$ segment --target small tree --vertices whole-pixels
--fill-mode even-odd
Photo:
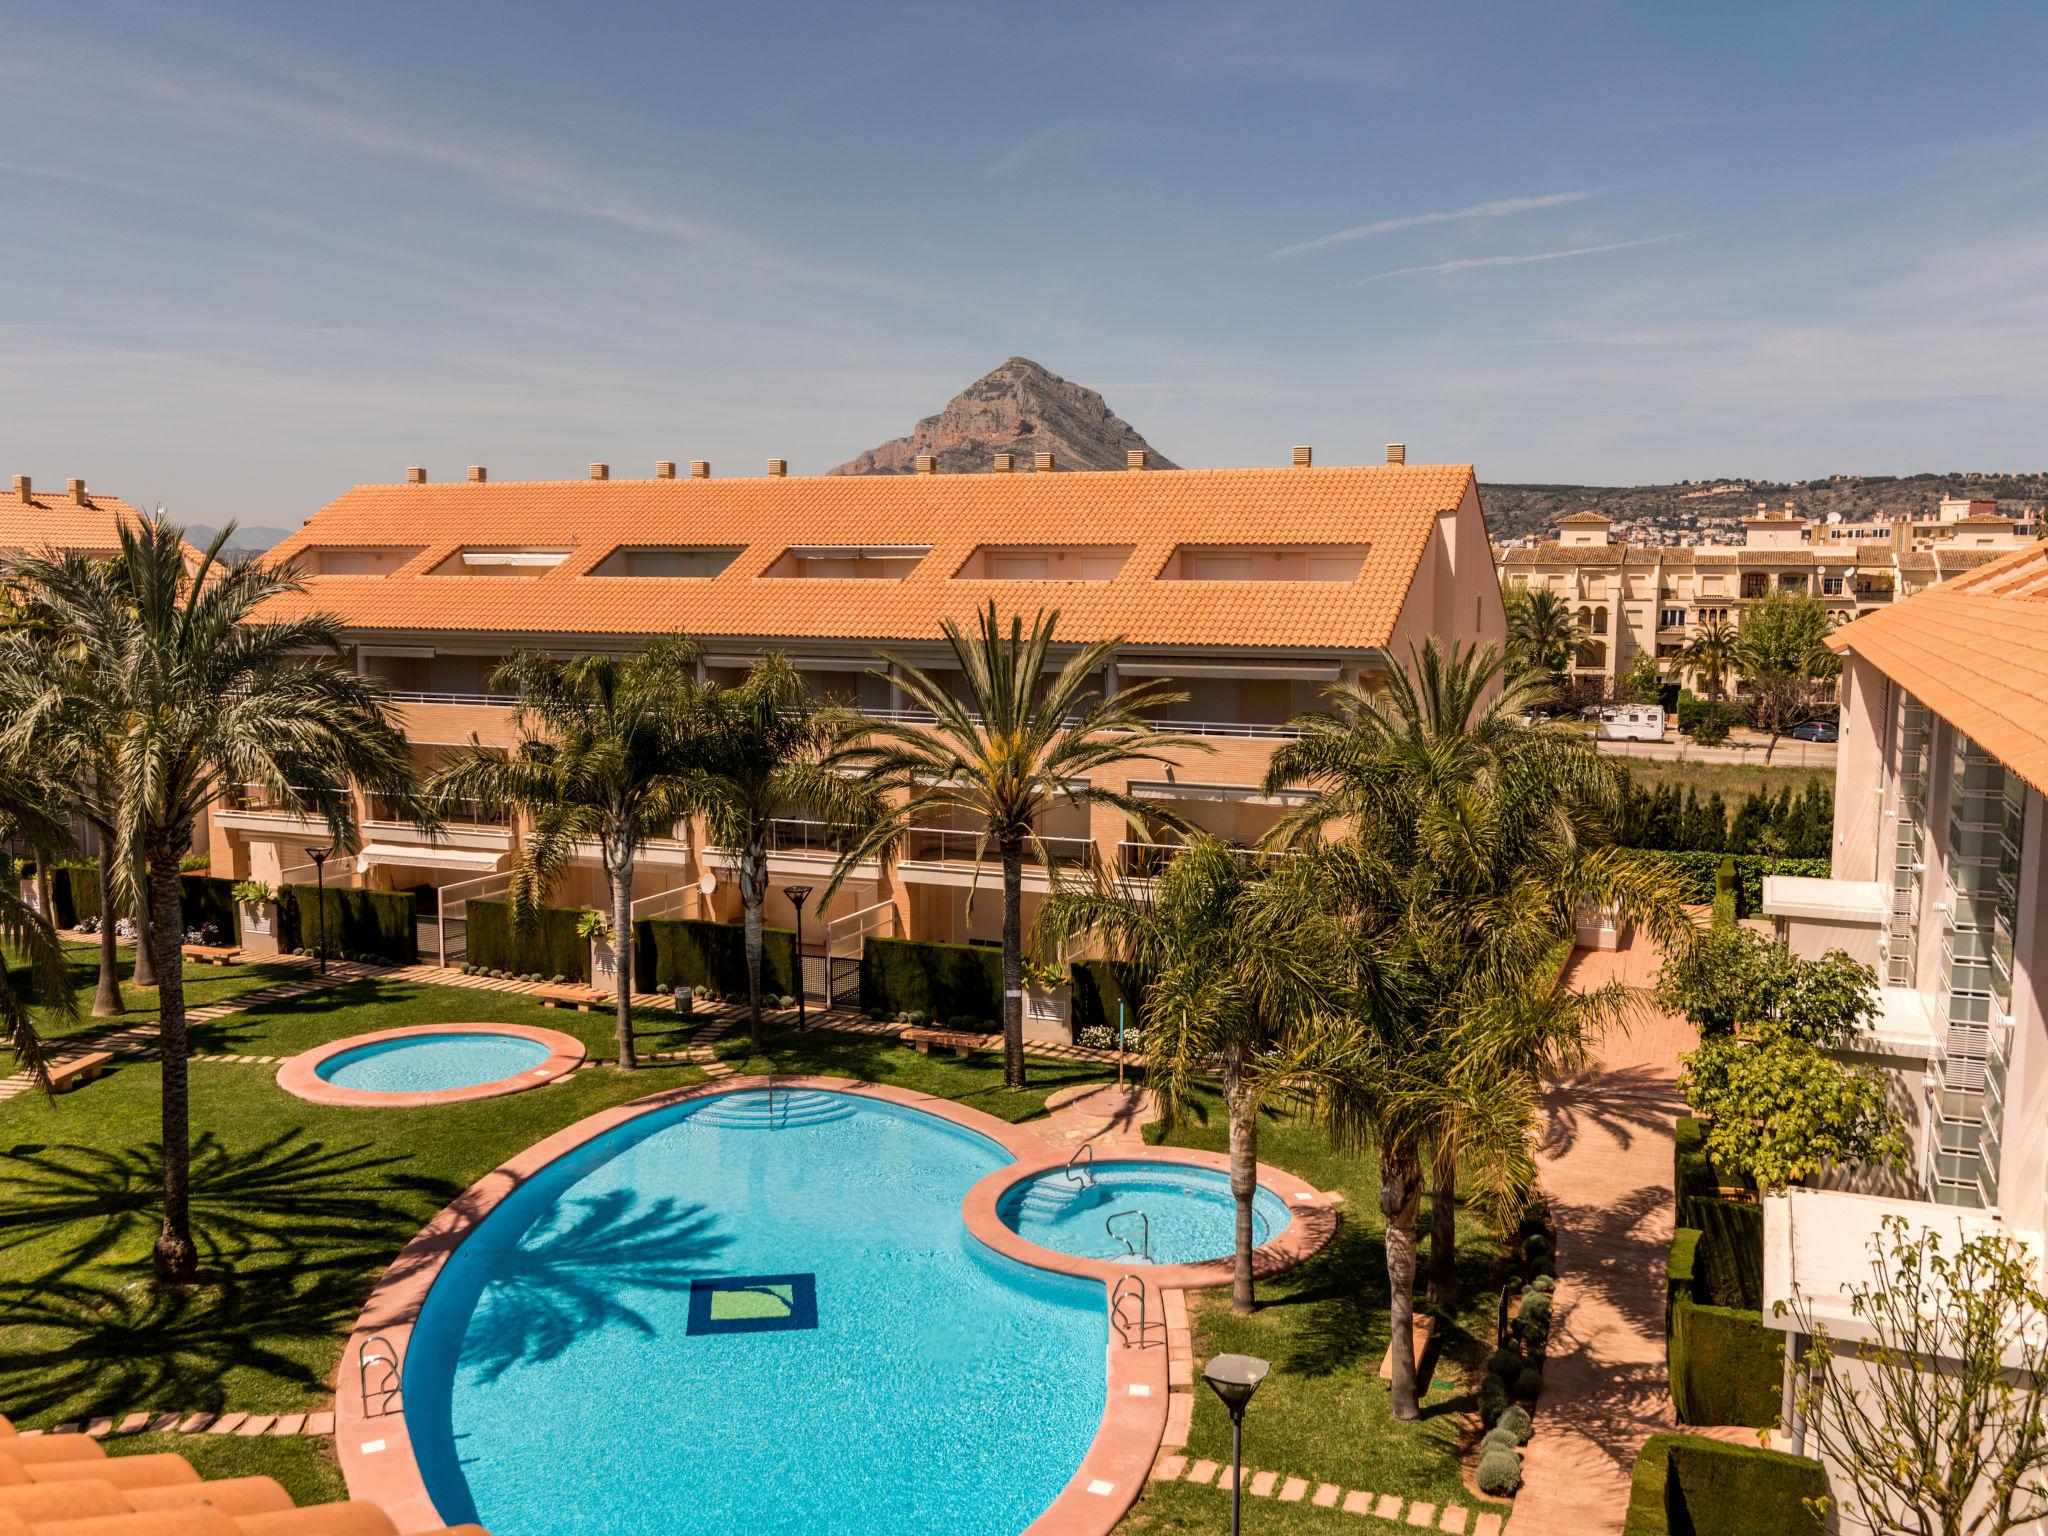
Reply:
[[[1655,705],[1661,701],[1662,679],[1655,655],[1645,649],[1635,653],[1616,679],[1615,696],[1617,702]]]
[[[1843,1286],[1860,1340],[1843,1355],[1806,1299],[1778,1303],[1815,1342],[1796,1399],[1799,1413],[1833,1471],[1853,1488],[1863,1522],[1875,1536],[2002,1536],[2048,1517],[2048,1300],[2038,1285],[2036,1263],[2018,1243],[1995,1231],[1963,1241],[1951,1255],[1932,1227],[1911,1231],[1902,1217],[1890,1215],[1870,1241],[1872,1280]]]
[[[1768,765],[1778,740],[1786,733],[1817,716],[1834,678],[1839,675],[1840,662],[1824,643],[1833,621],[1825,605],[1811,594],[1777,592],[1758,600],[1745,611],[1733,648],[1733,663],[1749,692],[1755,726],[1768,734],[1765,761]]]

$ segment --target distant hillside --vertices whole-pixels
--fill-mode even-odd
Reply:
[[[955,396],[940,413],[920,420],[911,434],[888,441],[829,471],[833,475],[911,473],[917,454],[935,454],[940,473],[988,472],[995,451],[1015,452],[1019,471],[1032,469],[1032,454],[1049,451],[1055,455],[1055,469],[1124,469],[1129,451],[1146,450],[1154,468],[1178,467],[1150,446],[1135,429],[1109,409],[1101,394],[1059,377],[1030,359],[1014,356]]]
[[[231,552],[257,553],[268,549],[280,542],[294,530],[258,524],[237,524],[229,548]],[[195,523],[186,526],[186,536],[189,542],[202,548],[219,532],[218,525]]]
[[[1659,529],[1698,528],[1703,520],[1731,519],[1752,513],[1759,501],[1778,511],[1789,501],[1799,515],[1818,520],[1839,512],[1843,521],[1858,522],[1910,515],[1931,515],[1944,497],[1993,498],[2007,515],[2033,514],[2048,502],[2048,474],[1950,473],[1898,477],[1841,475],[1799,483],[1736,478],[1631,487],[1515,484],[1481,485],[1490,531],[1496,540],[1551,533],[1559,516],[1594,510],[1620,523],[1636,520]]]

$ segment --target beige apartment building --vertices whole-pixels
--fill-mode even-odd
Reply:
[[[1667,668],[1692,636],[1714,621],[1738,624],[1745,606],[1772,592],[1805,592],[1825,602],[1839,625],[1985,563],[2031,540],[2031,524],[1996,515],[1994,502],[1944,502],[1937,520],[1853,526],[1857,537],[1838,536],[1852,525],[1811,523],[1785,510],[1761,511],[1745,520],[1740,544],[1645,545],[1614,541],[1610,518],[1588,511],[1559,519],[1557,539],[1496,551],[1497,572],[1504,590],[1551,590],[1572,606],[1586,637],[1572,675],[1611,691],[1636,654],[1648,652]]]
[[[317,513],[270,557],[299,566],[307,583],[278,613],[330,612],[345,626],[350,664],[392,686],[422,772],[473,740],[504,746],[514,740],[511,700],[490,691],[492,670],[512,653],[622,650],[674,635],[702,642],[706,678],[732,683],[764,652],[790,654],[819,695],[900,716],[904,706],[877,653],[942,672],[951,665],[939,622],[967,622],[991,600],[1005,615],[1058,611],[1059,664],[1083,641],[1122,640],[1104,687],[1163,677],[1188,696],[1164,722],[1210,749],[1113,772],[1114,784],[1239,844],[1255,842],[1282,810],[1258,789],[1275,744],[1328,684],[1374,674],[1428,635],[1468,643],[1500,640],[1505,623],[1476,480],[1469,465],[1408,465],[1397,446],[1383,465],[1318,467],[1304,448],[1290,467],[1161,471],[1134,458],[1126,472],[1021,472],[1002,454],[991,473],[791,478],[777,460],[763,476],[714,478],[707,463],[626,480],[598,464],[580,481],[501,484],[477,467],[465,480],[357,486]],[[807,913],[807,950],[851,953],[869,933],[979,943],[999,938],[1000,903],[971,826],[938,822],[914,831],[891,868],[861,867],[821,922]],[[521,831],[516,819],[474,804],[444,806],[447,828],[433,839],[365,804],[363,847],[327,864],[327,877],[419,894],[423,952],[460,958],[463,903],[503,892]],[[324,840],[324,826],[252,789],[215,809],[215,873],[278,883],[312,878],[306,850]],[[682,824],[640,859],[638,915],[737,918],[733,858]],[[1158,859],[1113,812],[1054,810],[1040,832],[1060,865],[1105,866],[1142,878]],[[839,829],[793,818],[775,825],[768,921],[793,927],[788,887],[824,885]],[[555,896],[564,905],[603,905],[596,848]],[[1048,888],[1036,869],[1026,876],[1027,907]]]

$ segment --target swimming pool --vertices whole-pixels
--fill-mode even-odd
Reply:
[[[1228,1257],[1234,1250],[1235,1205],[1226,1172],[1169,1162],[1125,1160],[1052,1169],[1011,1186],[997,1202],[997,1218],[1024,1239],[1057,1252],[1095,1259],[1162,1264],[1194,1263]],[[1286,1229],[1293,1217],[1286,1203],[1261,1184],[1253,1200],[1254,1246],[1262,1245]]]
[[[621,1532],[845,1533],[902,1530],[999,1536],[1024,1530],[1066,1487],[1095,1436],[1105,1405],[1108,1327],[1101,1283],[1029,1269],[983,1248],[961,1221],[966,1190],[1013,1159],[985,1136],[909,1107],[831,1091],[750,1089],[687,1100],[625,1121],[550,1162],[506,1195],[445,1262],[413,1327],[404,1372],[405,1423],[424,1486],[447,1524],[476,1520],[500,1536]]]
[[[480,1030],[461,1033],[403,1035],[350,1048],[326,1058],[313,1069],[319,1078],[338,1087],[363,1092],[392,1094],[438,1092],[495,1083],[539,1067],[550,1055],[549,1047],[541,1041],[521,1036]]]

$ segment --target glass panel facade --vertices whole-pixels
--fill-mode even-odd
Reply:
[[[1885,980],[1888,985],[1911,988],[1916,984],[1919,920],[1923,884],[1928,754],[1933,722],[1927,708],[1902,693],[1899,702],[1897,766],[1892,786],[1892,828],[1889,844],[1891,867],[1891,914],[1881,946]]]

